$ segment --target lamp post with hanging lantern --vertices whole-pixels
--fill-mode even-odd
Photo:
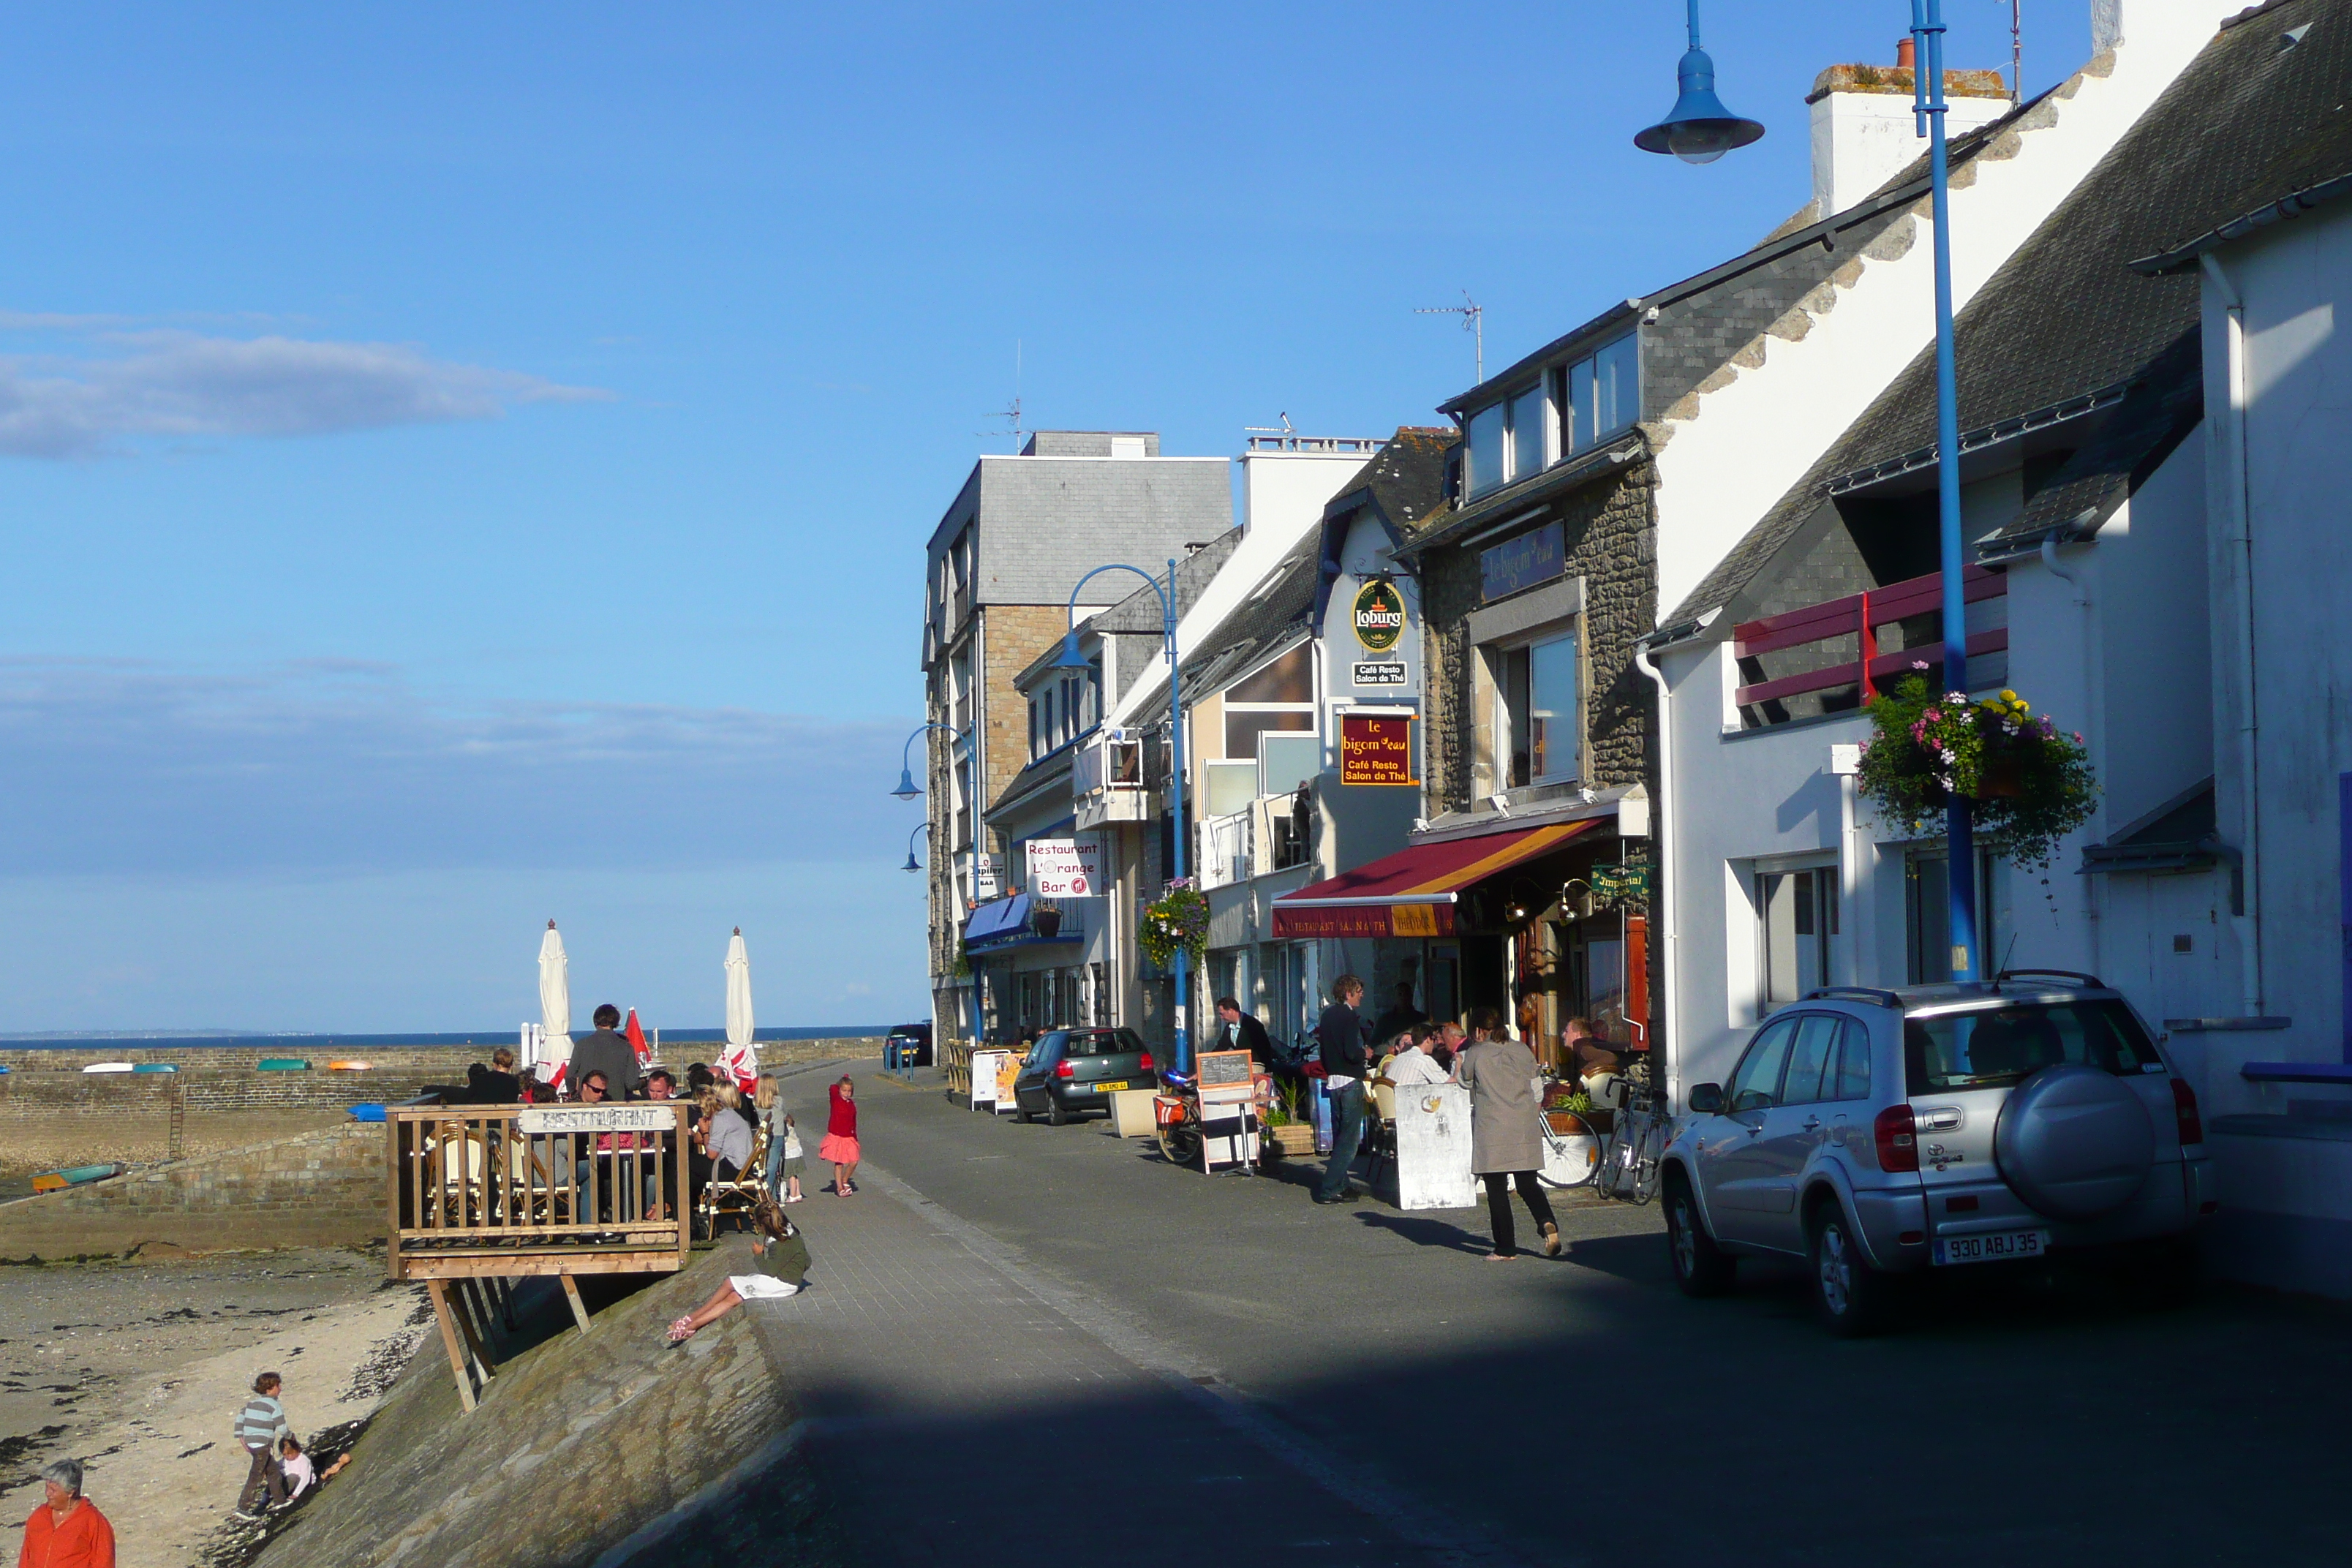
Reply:
[[[1091,673],[1095,668],[1080,648],[1074,621],[1078,595],[1087,582],[1107,572],[1128,572],[1143,578],[1160,601],[1163,615],[1163,652],[1168,662],[1171,718],[1171,807],[1174,821],[1171,882],[1181,882],[1186,878],[1188,826],[1185,815],[1184,726],[1181,696],[1181,668],[1178,647],[1177,575],[1175,560],[1167,561],[1165,580],[1135,566],[1116,563],[1097,567],[1081,577],[1072,590],[1066,612],[1066,636],[1052,668]],[[1190,973],[1193,956],[1189,950],[1181,950],[1181,960],[1176,968],[1172,1061],[1174,1075],[1188,1077],[1192,1071],[1188,1011]]]
[[[1965,559],[1961,525],[1946,120],[1941,0],[1912,0],[1916,130],[1929,142],[1934,286],[1937,473],[1943,637],[1943,683],[1947,692],[1967,693]],[[1761,138],[1761,124],[1731,114],[1715,95],[1713,61],[1699,46],[1697,0],[1688,0],[1689,48],[1678,65],[1678,101],[1665,119],[1636,134],[1637,147],[1701,164]],[[1976,880],[1970,804],[1955,793],[1948,802],[1949,960],[1954,981],[1978,978]]]

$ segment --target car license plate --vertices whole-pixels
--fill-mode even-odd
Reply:
[[[1128,1080],[1101,1081],[1092,1086],[1097,1092],[1108,1092],[1126,1089],[1129,1086]]]
[[[2047,1251],[2050,1237],[2046,1229],[2020,1230],[1937,1237],[1933,1261],[1939,1266],[1969,1264],[2040,1257]]]

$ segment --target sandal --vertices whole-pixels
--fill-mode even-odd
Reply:
[[[1543,1228],[1545,1256],[1554,1258],[1559,1257],[1563,1243],[1556,1225],[1546,1225]]]
[[[683,1343],[697,1331],[692,1323],[692,1314],[687,1314],[674,1321],[668,1327],[667,1332],[667,1342],[673,1347]]]
[[[1518,1255],[1515,1253],[1507,1255],[1491,1252],[1485,1256],[1485,1261],[1493,1262],[1507,1262],[1516,1260]]]

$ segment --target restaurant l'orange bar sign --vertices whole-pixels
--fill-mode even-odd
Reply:
[[[1412,746],[1412,716],[1341,715],[1341,784],[1346,785],[1417,785]]]

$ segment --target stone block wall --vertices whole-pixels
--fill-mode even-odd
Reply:
[[[55,1259],[119,1255],[160,1243],[191,1252],[299,1247],[363,1245],[385,1237],[385,1128],[379,1124],[354,1124],[142,1170],[104,1182],[0,1204],[0,1260]]]
[[[468,1064],[488,1060],[494,1045],[353,1047],[304,1053],[313,1067],[306,1071],[259,1071],[258,1060],[296,1053],[234,1047],[1,1049],[0,1128],[65,1114],[121,1115],[167,1114],[175,1090],[192,1113],[283,1109],[337,1110],[362,1103],[394,1103],[413,1098],[427,1086],[465,1083]],[[882,1042],[876,1037],[764,1042],[759,1049],[763,1067],[879,1055]],[[176,1073],[84,1074],[82,1068],[96,1061],[163,1062],[179,1068]],[[670,1044],[663,1053],[673,1064],[716,1056],[716,1043]],[[326,1064],[332,1059],[362,1059],[372,1064],[366,1071],[330,1071]]]

